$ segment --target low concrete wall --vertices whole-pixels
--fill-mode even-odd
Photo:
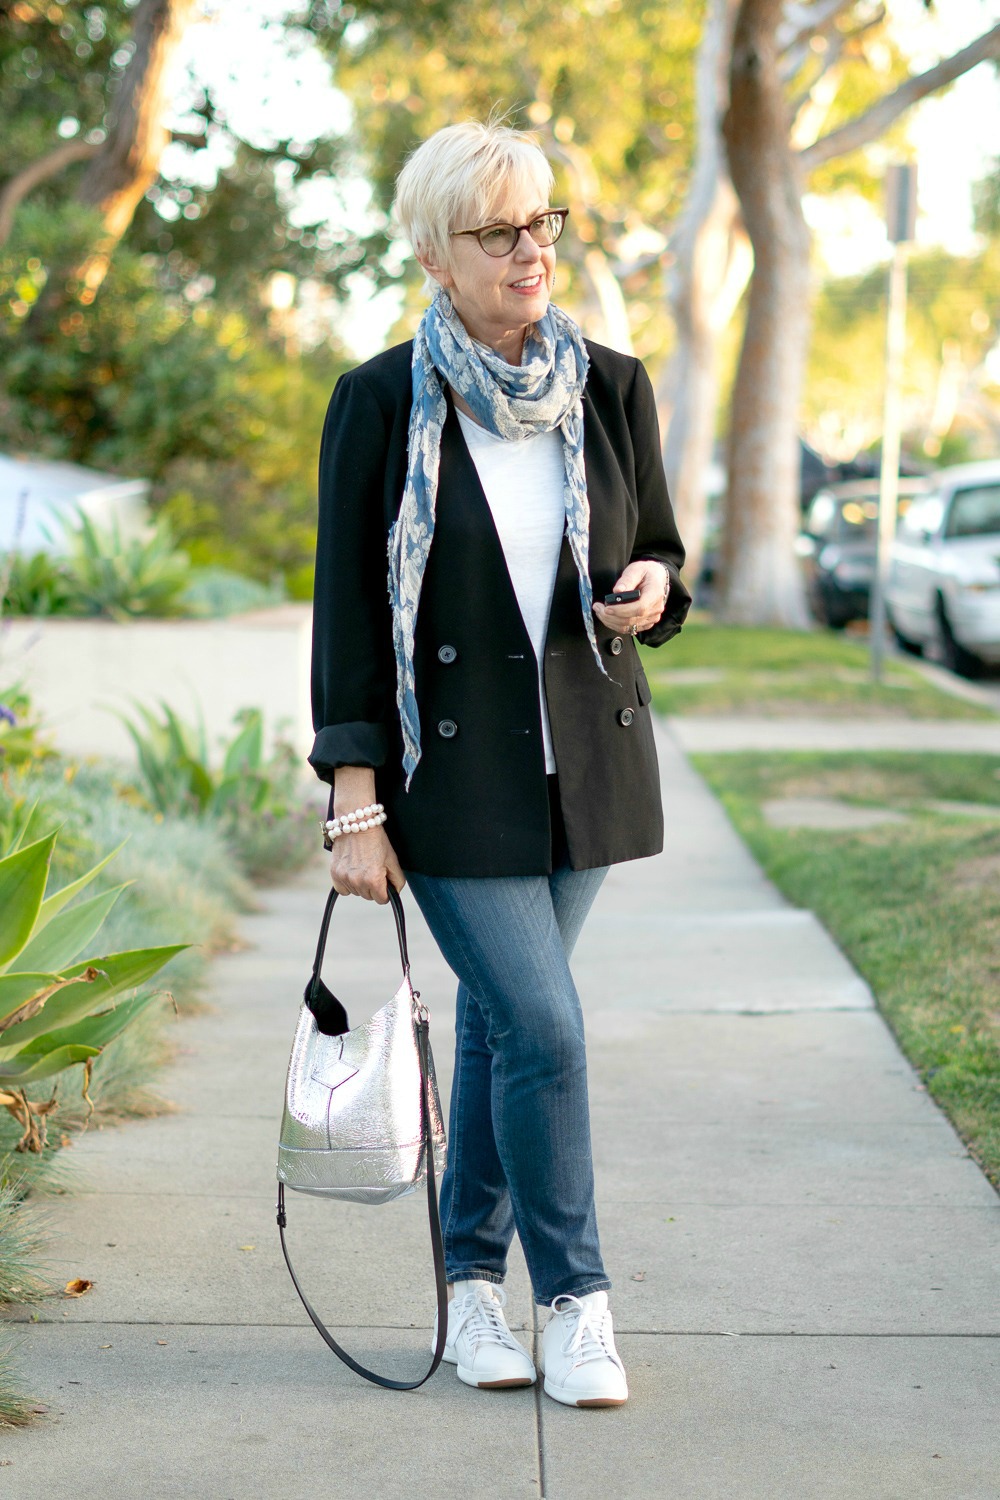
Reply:
[[[269,743],[279,725],[304,758],[312,744],[309,690],[311,608],[306,604],[282,606],[218,620],[139,620],[123,624],[99,620],[15,619],[0,621],[0,682],[22,681],[57,749],[74,756],[97,755],[134,760],[132,741],[111,708],[131,713],[135,701],[154,708],[161,698],[189,722],[201,711],[214,755],[221,737],[231,737],[233,715],[245,706],[263,709]]]

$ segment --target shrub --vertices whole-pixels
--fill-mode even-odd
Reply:
[[[29,554],[11,553],[6,567],[5,586],[1,603],[4,613],[23,616],[45,616],[67,614],[71,606],[71,585],[65,563],[45,552]]]
[[[181,600],[189,613],[203,617],[222,617],[281,604],[287,596],[281,582],[270,586],[236,572],[220,567],[205,566],[191,569],[188,581]]]
[[[159,715],[139,705],[140,723],[122,717],[136,747],[143,787],[150,806],[161,814],[217,819],[246,873],[259,880],[296,869],[309,860],[316,847],[308,835],[315,821],[299,795],[300,761],[294,747],[280,739],[267,760],[263,750],[263,717],[259,709],[242,709],[236,716],[237,733],[225,748],[221,768],[212,768],[204,723],[189,725],[161,700]]]
[[[0,691],[0,775],[6,767],[20,766],[52,753],[41,737],[41,725],[32,715],[30,700],[24,690],[19,686]]]
[[[26,1090],[82,1063],[86,1098],[93,1063],[107,1045],[151,1004],[152,996],[135,992],[185,945],[179,944],[94,956],[91,946],[123,888],[119,887],[76,900],[118,850],[58,890],[48,891],[49,867],[57,835],[54,831],[25,846],[21,840],[31,821],[30,815],[9,853],[0,860],[0,1102],[24,1130],[16,1149],[39,1153],[45,1144],[46,1117],[55,1106],[55,1093],[49,1101],[30,1100]]]
[[[75,527],[67,529],[68,612],[120,620],[143,616],[171,616],[185,613],[181,597],[188,582],[189,562],[187,555],[177,549],[170,524],[161,518],[142,535],[124,536],[116,518],[106,527],[99,526],[80,509]]]

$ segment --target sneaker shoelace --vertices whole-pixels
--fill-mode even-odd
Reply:
[[[609,1340],[608,1314],[585,1306],[578,1298],[565,1294],[552,1303],[552,1310],[565,1321],[567,1329],[562,1345],[562,1353],[573,1360],[575,1366],[599,1359],[609,1359],[617,1365],[621,1363],[612,1344]]]
[[[480,1341],[486,1342],[523,1352],[506,1325],[502,1310],[506,1302],[506,1294],[502,1288],[498,1288],[491,1294],[482,1290],[474,1290],[467,1293],[455,1309],[455,1338],[464,1329],[474,1350]]]

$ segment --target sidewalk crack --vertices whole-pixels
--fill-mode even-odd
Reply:
[[[536,1463],[538,1476],[539,1500],[545,1500],[546,1492],[542,1406],[543,1397],[542,1378],[540,1370],[534,1386],[535,1413]],[[538,1315],[539,1311],[537,1303],[532,1300],[532,1359],[538,1369],[541,1334]]]

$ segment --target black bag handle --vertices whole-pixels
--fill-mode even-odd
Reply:
[[[443,1241],[440,1221],[430,1100],[429,1029],[426,1011],[422,1012],[415,1025],[421,1081],[421,1123],[424,1159],[426,1163],[428,1216],[434,1270],[437,1305],[437,1338],[430,1366],[426,1373],[415,1381],[399,1381],[365,1368],[337,1343],[305,1295],[292,1264],[285,1234],[287,1224],[284,1183],[278,1185],[277,1218],[282,1252],[295,1289],[310,1319],[330,1349],[355,1373],[384,1388],[405,1391],[417,1389],[437,1371],[443,1358],[448,1326],[448,1300]],[[305,997],[316,996],[332,911],[338,894],[331,888],[325,907],[311,981]],[[409,980],[409,963],[402,903],[398,893],[390,883],[388,890],[394,916],[404,975]]]
[[[310,981],[306,993],[306,1000],[309,1004],[318,997],[321,983],[321,973],[333,909],[338,898],[338,892],[331,886],[324,909]],[[404,977],[409,978],[410,968],[406,934],[405,915],[400,897],[394,886],[387,881],[388,898],[394,916],[401,963]]]

